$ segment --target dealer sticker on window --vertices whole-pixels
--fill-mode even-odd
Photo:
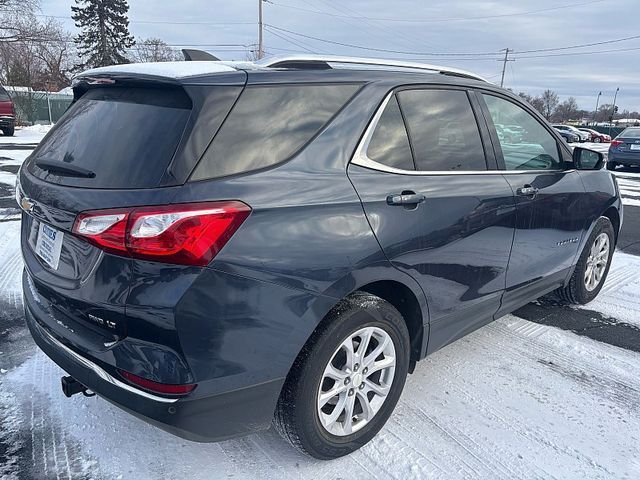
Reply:
[[[36,254],[49,266],[53,269],[57,271],[60,257],[64,233],[44,223],[40,223],[35,250]]]

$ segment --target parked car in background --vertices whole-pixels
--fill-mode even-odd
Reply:
[[[595,143],[607,143],[611,141],[611,137],[608,135],[589,128],[578,128],[578,130],[588,133],[590,136],[589,141]]]
[[[575,127],[568,125],[558,124],[554,124],[553,127],[559,131],[564,131],[574,133],[578,138],[580,142],[586,142],[590,139],[590,134],[581,131]]]
[[[634,167],[640,167],[640,127],[629,127],[619,134],[616,138],[612,140],[609,148],[607,166],[608,170],[614,170],[617,166]]]
[[[576,147],[572,151],[542,116],[517,96],[471,73],[447,68],[390,61],[296,55],[255,62],[183,62],[102,67],[78,75],[74,88],[76,100],[18,171],[17,197],[22,213],[23,294],[26,321],[38,346],[68,373],[62,382],[65,395],[93,392],[149,422],[182,437],[200,441],[222,440],[269,428],[273,424],[292,445],[317,458],[330,459],[353,452],[371,440],[390,417],[416,362],[463,336],[553,290],[567,303],[584,304],[596,298],[607,276],[623,215],[614,176],[601,168],[604,154]],[[526,132],[525,140],[499,140],[495,123]]]
[[[564,138],[567,143],[577,143],[581,141],[581,136],[576,133],[566,129],[562,129],[558,128],[554,125],[553,124],[553,128]]]
[[[15,127],[15,111],[13,103],[10,96],[4,88],[0,85],[0,129],[5,136],[13,136]]]

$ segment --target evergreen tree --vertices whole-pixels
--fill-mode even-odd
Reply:
[[[90,68],[130,62],[125,55],[126,49],[132,47],[135,42],[128,29],[129,21],[127,15],[129,7],[126,0],[75,0],[77,6],[72,7],[72,17],[77,27],[83,30],[76,39],[80,56],[84,59],[84,63],[78,66],[82,68]]]

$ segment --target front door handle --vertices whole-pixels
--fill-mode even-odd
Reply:
[[[518,189],[517,192],[519,195],[526,196],[535,196],[539,191],[539,189],[531,186],[532,185],[524,185],[524,186]]]
[[[397,206],[414,207],[421,203],[423,203],[426,199],[425,195],[421,194],[417,194],[413,192],[402,192],[402,194],[390,195],[387,198],[387,204],[393,206]]]

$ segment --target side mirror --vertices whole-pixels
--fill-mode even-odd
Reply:
[[[573,161],[576,169],[581,170],[597,170],[601,169],[604,163],[604,154],[591,150],[579,147],[575,147],[573,151]]]

